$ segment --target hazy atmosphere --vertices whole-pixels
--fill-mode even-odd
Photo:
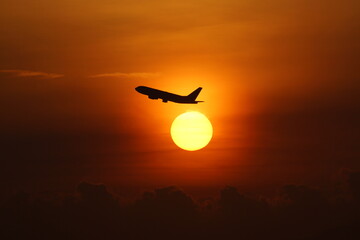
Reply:
[[[37,206],[33,199],[53,206],[52,210],[27,211],[31,219],[39,219],[39,227],[44,219],[57,218],[42,236],[56,235],[58,239],[71,238],[116,239],[124,234],[125,239],[140,239],[146,235],[163,237],[176,236],[199,238],[206,236],[227,239],[238,234],[237,227],[264,229],[263,234],[253,235],[251,231],[241,233],[245,239],[260,239],[264,236],[276,236],[280,239],[330,239],[332,228],[341,236],[353,237],[358,226],[360,181],[360,73],[359,69],[360,47],[360,3],[354,0],[311,1],[307,0],[240,1],[190,0],[181,1],[75,0],[3,0],[0,4],[0,114],[1,204],[6,224],[24,226],[16,234],[38,238],[37,231],[32,232],[26,220],[19,220],[25,205],[31,210]],[[170,135],[170,127],[176,116],[188,111],[200,111],[212,122],[213,136],[209,144],[201,150],[190,152],[176,147]],[[199,87],[203,88],[198,99],[205,102],[197,104],[179,104],[148,99],[134,90],[142,85],[186,96]],[[93,235],[82,235],[83,227],[73,230],[66,213],[76,209],[79,223],[86,219],[84,207],[106,212],[95,217],[112,224]],[[313,219],[324,224],[313,229],[304,227],[308,222],[297,219]],[[174,226],[164,224],[175,215],[178,220]],[[138,235],[131,235],[136,226],[145,231]],[[306,229],[307,233],[297,234],[294,226]],[[148,222],[160,221],[163,225],[149,227]],[[174,234],[185,224],[183,235]],[[163,235],[157,235],[150,228],[159,230]],[[328,212],[333,213],[334,220],[329,220]],[[310,215],[317,208],[317,218]],[[288,223],[284,230],[276,227]],[[310,214],[296,218],[298,213]],[[265,219],[261,224],[253,219]],[[59,227],[65,221],[69,227]],[[124,227],[118,229],[117,222]]]

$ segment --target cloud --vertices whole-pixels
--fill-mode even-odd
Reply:
[[[326,201],[320,190],[301,185],[295,185],[291,184],[289,185],[285,185],[282,189],[281,194],[284,199],[288,200],[290,204],[293,204],[297,206],[301,206],[307,209],[309,209],[312,207],[319,208],[319,206],[325,206],[326,202]]]
[[[178,188],[174,186],[170,186],[163,188],[157,189],[153,192],[145,192],[142,197],[142,198],[137,201],[136,206],[139,210],[140,208],[142,213],[146,211],[152,216],[158,216],[175,217],[173,216],[182,217],[189,216],[194,214],[197,208],[196,204],[192,198],[184,192]]]
[[[341,171],[343,171],[343,175],[346,177],[346,181],[355,200],[359,201],[360,203],[360,171],[351,170],[347,169],[345,169]]]
[[[82,199],[82,200],[92,202],[103,202],[112,201],[113,197],[107,190],[105,186],[102,184],[97,185],[85,182],[81,182],[77,187],[77,191],[80,195]]]
[[[63,74],[59,74],[43,72],[34,71],[24,70],[10,69],[12,70],[0,70],[0,73],[3,73],[8,74],[14,77],[33,77],[50,79],[59,78],[64,76]]]
[[[335,201],[330,204],[319,203],[319,195],[324,189],[316,189],[302,185],[286,185],[279,194],[272,196],[268,201],[284,198],[289,202],[281,201],[277,204],[269,204],[253,194],[249,195],[239,192],[237,188],[229,186],[221,190],[219,198],[214,198],[213,203],[216,207],[209,209],[200,208],[198,201],[179,188],[172,186],[157,189],[144,193],[142,197],[136,200],[131,197],[121,204],[116,198],[115,194],[107,190],[106,185],[83,182],[77,186],[75,193],[67,193],[47,191],[34,193],[12,192],[9,196],[1,198],[0,209],[1,239],[24,239],[30,236],[35,239],[159,239],[260,239],[352,239],[359,239],[359,226],[358,222],[359,210],[358,201],[351,205],[351,202]],[[334,189],[325,188],[328,194],[324,195],[326,201],[342,195],[337,189],[336,185]],[[353,174],[359,176],[357,171],[348,170],[345,174]]]
[[[157,78],[162,74],[158,73],[143,72],[127,73],[115,72],[113,73],[108,73],[98,74],[90,76],[92,78],[104,78],[108,77],[112,78],[129,79],[150,79]]]

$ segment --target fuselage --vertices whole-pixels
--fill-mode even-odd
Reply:
[[[160,90],[144,86],[138,86],[140,87],[136,87],[135,90],[140,93],[146,95],[151,99],[162,99],[163,103],[164,102],[170,101],[178,103],[197,104],[198,102],[188,96],[183,96],[175,94]]]

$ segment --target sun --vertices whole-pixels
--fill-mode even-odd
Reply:
[[[208,118],[204,114],[194,111],[190,111],[192,112],[187,112],[182,114],[175,118],[172,124],[171,129],[171,136],[175,144],[182,149],[189,151],[195,151],[204,148],[210,141],[213,135],[213,130],[212,125]]]

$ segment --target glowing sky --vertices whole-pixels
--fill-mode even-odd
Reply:
[[[232,184],[291,181],[328,181],[322,174],[344,167],[358,167],[359,148],[359,110],[360,3],[356,0],[330,1],[293,0],[253,1],[223,0],[174,1],[164,0],[144,1],[44,0],[2,0],[0,6],[0,127],[2,139],[5,176],[4,185],[36,186],[50,175],[52,185],[86,179],[114,184],[197,185]],[[200,111],[210,118],[214,128],[214,138],[205,149],[191,155],[178,149],[172,142],[169,131],[173,118],[188,110]],[[206,103],[190,106],[148,100],[134,91],[137,85],[144,85],[186,95],[201,85],[204,89],[198,98]]]

